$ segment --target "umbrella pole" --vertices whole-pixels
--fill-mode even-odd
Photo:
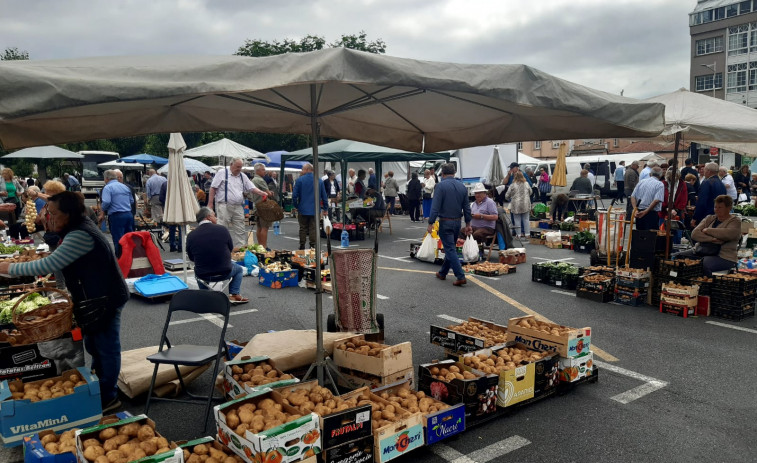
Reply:
[[[181,237],[182,245],[183,270],[184,277],[184,281],[186,284],[188,280],[187,261],[186,244],[186,240],[188,229],[188,225],[184,225],[184,229]],[[181,227],[179,229],[181,232]]]
[[[677,167],[679,144],[681,136],[681,132],[676,132],[674,148],[674,156],[671,165],[673,169],[671,179],[669,183],[668,202],[668,210],[666,211],[667,215],[665,223],[666,233],[666,239],[665,258],[668,260],[669,256],[671,233],[672,215],[670,212],[674,202],[674,189],[678,182],[678,169]]]

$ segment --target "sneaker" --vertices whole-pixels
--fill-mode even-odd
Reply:
[[[116,397],[106,404],[102,405],[102,411],[103,415],[117,410],[121,408],[122,404],[118,397]]]
[[[232,294],[234,295],[229,295],[229,299],[232,304],[243,304],[249,302],[249,299],[244,297],[239,294]]]

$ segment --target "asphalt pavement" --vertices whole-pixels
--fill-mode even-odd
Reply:
[[[407,216],[392,217],[393,233],[385,229],[379,236],[378,310],[384,314],[386,343],[412,342],[415,365],[444,357],[442,348],[429,343],[429,325],[448,326],[454,319],[480,318],[506,325],[509,318],[534,313],[570,327],[591,326],[596,363],[600,369],[599,382],[582,385],[569,394],[545,399],[429,447],[424,447],[395,461],[402,462],[471,462],[524,461],[541,462],[598,461],[631,462],[683,461],[744,462],[756,460],[757,402],[755,398],[757,323],[754,317],[738,323],[707,317],[685,319],[661,313],[650,306],[635,307],[598,303],[575,297],[574,293],[531,281],[531,263],[556,259],[588,266],[589,255],[526,244],[528,263],[518,265],[516,273],[494,278],[470,276],[466,287],[453,287],[453,277],[441,282],[433,276],[438,266],[409,258],[410,241],[421,241],[425,225],[411,222]],[[315,292],[302,288],[271,289],[258,285],[257,278],[245,277],[241,291],[251,302],[233,307],[227,339],[248,340],[259,332],[315,328]],[[167,302],[156,303],[133,297],[122,314],[122,350],[157,345],[166,316]],[[150,416],[156,423],[158,431],[170,439],[185,440],[213,433],[212,424],[206,432],[202,428],[202,405],[157,402],[151,405]],[[216,335],[218,327],[204,319],[176,325],[177,342],[200,342]],[[298,226],[295,218],[282,221],[281,235],[268,234],[270,249],[297,249]],[[144,398],[124,402],[124,409],[136,414],[144,412]],[[206,373],[190,387],[194,392],[203,392],[210,382],[210,373]],[[21,459],[18,452],[0,451],[0,462]],[[333,311],[332,298],[323,295],[324,315]],[[373,247],[372,236],[364,241],[353,241],[351,245]],[[164,257],[177,258],[180,254],[163,252]]]

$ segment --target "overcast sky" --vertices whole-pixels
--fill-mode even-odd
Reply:
[[[28,52],[33,60],[122,55],[167,54],[231,55],[249,39],[271,40],[298,39],[308,34],[322,36],[330,43],[344,34],[366,32],[369,40],[382,39],[387,43],[387,55],[438,61],[474,63],[526,64],[563,78],[612,93],[624,90],[627,97],[645,98],[689,86],[690,44],[688,16],[697,3],[691,0],[329,0],[0,0],[0,50],[13,46]]]

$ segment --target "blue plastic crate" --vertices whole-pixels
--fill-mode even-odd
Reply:
[[[291,270],[275,272],[269,272],[261,268],[259,274],[259,284],[268,287],[277,289],[287,287],[294,287],[298,286],[298,270]],[[276,283],[280,283],[280,286]]]
[[[188,288],[185,282],[173,275],[168,274],[160,275],[150,274],[138,280],[134,283],[135,289],[142,295],[146,297],[153,297],[172,294]]]

